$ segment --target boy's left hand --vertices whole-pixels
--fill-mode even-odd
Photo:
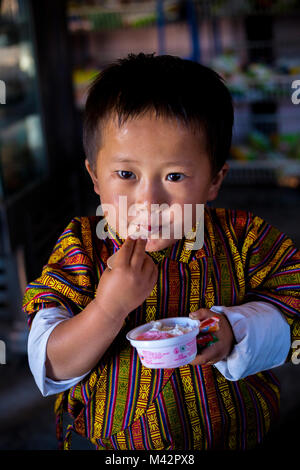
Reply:
[[[211,345],[204,348],[196,357],[190,364],[193,365],[204,365],[206,364],[211,365],[217,362],[226,358],[231,352],[235,343],[235,339],[233,331],[231,326],[227,318],[224,314],[217,314],[209,309],[203,308],[189,314],[189,318],[196,319],[202,321],[212,316],[217,316],[220,318],[219,325],[219,329],[213,334],[218,338],[217,342]]]

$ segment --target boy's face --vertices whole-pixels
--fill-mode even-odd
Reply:
[[[143,116],[128,120],[121,128],[111,117],[102,130],[102,145],[98,153],[94,171],[86,160],[86,166],[94,184],[95,191],[101,198],[101,204],[110,204],[115,208],[116,220],[110,219],[106,214],[106,219],[122,238],[126,238],[119,222],[121,216],[127,230],[136,222],[141,224],[142,228],[149,229],[153,215],[153,204],[163,207],[169,207],[175,204],[177,209],[182,211],[182,236],[176,236],[174,225],[176,217],[171,210],[170,214],[170,237],[166,238],[162,235],[163,231],[155,232],[157,225],[162,223],[163,219],[159,216],[159,222],[152,222],[152,230],[157,234],[155,239],[148,239],[146,246],[146,251],[153,251],[162,250],[184,236],[184,204],[191,204],[192,210],[191,227],[196,223],[196,204],[203,204],[216,198],[220,187],[228,168],[226,163],[216,177],[211,180],[211,165],[205,149],[205,139],[200,133],[195,134],[189,129],[174,119],[158,118],[151,112]],[[124,214],[121,209],[119,196],[127,196],[127,210],[133,205],[139,204],[137,213]]]

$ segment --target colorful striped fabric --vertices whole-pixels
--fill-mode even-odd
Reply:
[[[59,395],[56,402],[56,410],[60,426],[64,410],[73,417],[73,425],[69,427],[64,447],[69,449],[69,440],[72,430],[89,439],[100,449],[202,450],[209,449],[249,449],[260,443],[278,416],[279,406],[279,384],[271,372],[265,371],[235,382],[227,381],[214,366],[185,366],[174,369],[146,369],[141,363],[136,353],[124,336],[135,326],[163,317],[185,315],[200,308],[210,308],[214,305],[234,306],[254,300],[268,301],[281,310],[291,327],[292,340],[300,339],[300,255],[290,238],[260,218],[247,211],[205,207],[205,234],[203,247],[199,251],[188,250],[187,240],[183,238],[165,250],[149,253],[159,268],[158,280],[152,292],[142,305],[128,315],[122,329],[102,358],[86,378],[69,390]],[[96,227],[101,217],[81,217],[73,219],[58,241],[40,277],[28,285],[24,299],[24,310],[29,316],[29,326],[38,309],[61,305],[75,315],[85,308],[94,297],[99,280],[107,265],[107,258],[119,249],[124,241],[108,227],[111,237],[101,241],[96,235]],[[57,433],[61,438],[61,427]]]

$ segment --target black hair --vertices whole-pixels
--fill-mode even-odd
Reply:
[[[193,61],[170,55],[160,55],[139,53],[129,55],[109,65],[102,71],[98,75],[91,85],[85,107],[83,129],[83,143],[86,156],[93,169],[97,154],[101,147],[101,125],[110,117],[116,114],[120,126],[125,123],[128,118],[138,117],[149,111],[155,111],[157,116],[178,119],[195,131],[204,130],[206,138],[206,147],[211,163],[212,176],[216,175],[228,158],[231,144],[234,114],[231,96],[221,77],[213,70],[203,65]]]

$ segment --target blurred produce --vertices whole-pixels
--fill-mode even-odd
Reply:
[[[231,155],[234,159],[243,161],[254,160],[258,161],[261,160],[280,160],[285,161],[288,159],[292,159],[298,161],[300,165],[300,135],[296,134],[285,134],[283,135],[275,134],[268,136],[258,131],[254,131],[249,133],[247,141],[242,145],[233,145],[231,151]]]
[[[291,82],[297,78],[297,73],[300,78],[300,58],[289,59],[283,57],[278,60],[276,65],[272,67],[268,65],[260,63],[250,63],[246,65],[241,64],[236,53],[229,51],[221,55],[214,57],[209,64],[213,68],[226,80],[234,99],[238,102],[243,100],[252,101],[274,98],[290,98],[291,94]]]

